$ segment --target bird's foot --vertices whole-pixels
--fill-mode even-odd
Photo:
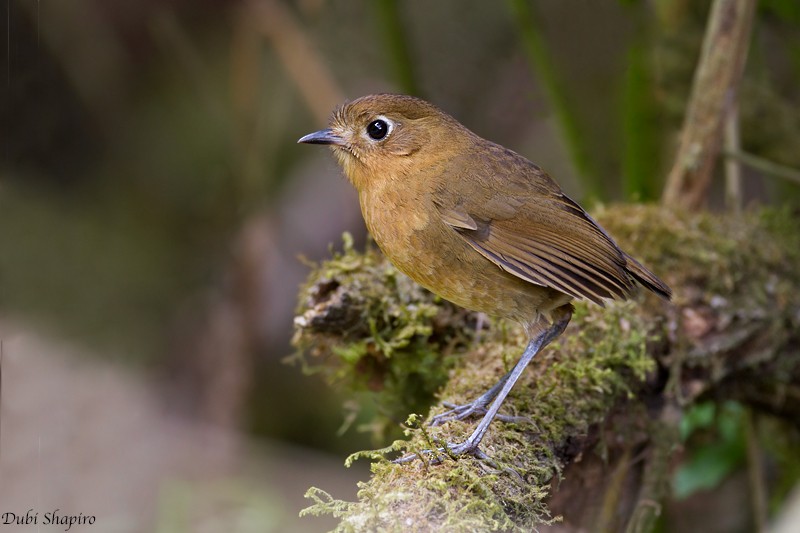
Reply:
[[[446,443],[444,447],[438,448],[434,450],[424,450],[420,452],[410,453],[391,462],[397,464],[403,464],[411,462],[418,459],[429,464],[440,464],[446,456],[452,458],[464,455],[471,455],[482,461],[492,463],[491,459],[479,447],[479,441],[469,438],[462,443],[456,444]]]
[[[460,405],[449,402],[443,402],[443,406],[450,409],[445,412],[432,417],[427,425],[436,426],[455,420],[463,420],[472,416],[479,416],[483,415],[487,412],[488,404],[491,402],[485,400],[481,397],[474,401],[469,403]],[[505,422],[510,423],[530,422],[530,418],[498,414],[495,419]]]
[[[471,416],[485,414],[487,407],[484,402],[480,398],[472,402],[461,405],[446,402],[442,404],[450,410],[432,417],[429,422],[429,426],[438,426],[454,420],[463,420]]]

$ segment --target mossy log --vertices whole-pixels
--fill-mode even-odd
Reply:
[[[314,503],[306,513],[331,513],[340,518],[340,531],[530,530],[561,520],[571,527],[590,526],[590,530],[648,531],[666,491],[668,458],[678,442],[677,425],[682,410],[703,399],[732,399],[797,423],[800,417],[800,223],[790,212],[755,211],[736,218],[710,213],[690,214],[653,206],[615,206],[594,213],[623,248],[659,274],[675,291],[674,302],[666,303],[647,293],[630,302],[610,302],[604,307],[581,303],[564,335],[535,359],[504,404],[503,413],[515,417],[514,423],[495,421],[481,446],[491,461],[446,457],[437,465],[424,459],[398,466],[385,458],[441,446],[442,442],[458,442],[469,434],[475,421],[451,422],[440,427],[425,427],[418,415],[407,420],[408,441],[398,441],[382,451],[354,454],[373,459],[371,480],[361,484],[357,502],[337,501],[319,488],[307,493]],[[458,309],[413,284],[372,249],[360,254],[347,242],[343,252],[315,268],[301,294],[294,339],[308,366],[325,370],[334,382],[369,396],[374,428],[396,427],[411,413],[422,413],[439,398],[460,404],[479,396],[515,363],[526,343],[523,333],[513,324],[497,323],[483,329],[481,317]]]

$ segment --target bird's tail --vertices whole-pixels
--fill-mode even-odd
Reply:
[[[627,263],[626,268],[636,281],[665,300],[670,300],[672,295],[672,289],[640,263],[629,255],[625,254]]]

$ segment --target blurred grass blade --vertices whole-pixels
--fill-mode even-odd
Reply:
[[[419,96],[423,96],[420,92],[415,70],[410,51],[409,39],[399,12],[397,0],[379,0],[372,4],[378,16],[380,29],[382,34],[395,81],[404,93]]]
[[[523,46],[531,67],[541,82],[565,139],[567,148],[588,197],[603,198],[597,180],[591,179],[596,173],[587,146],[587,140],[582,132],[578,120],[569,103],[565,89],[550,56],[535,14],[528,0],[509,0],[509,7],[517,26]]]
[[[657,199],[662,185],[658,177],[661,175],[661,163],[662,129],[654,96],[654,86],[647,49],[641,35],[633,41],[628,52],[627,70],[625,75],[622,107],[623,141],[624,145],[622,173],[625,198],[629,200],[648,201]]]

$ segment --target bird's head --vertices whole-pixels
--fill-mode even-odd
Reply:
[[[359,191],[387,180],[402,179],[415,170],[440,163],[471,133],[454,119],[433,105],[415,97],[391,94],[377,94],[363,97],[340,106],[333,112],[328,128],[307,135],[298,140],[299,143],[330,145],[339,162],[348,178]]]

